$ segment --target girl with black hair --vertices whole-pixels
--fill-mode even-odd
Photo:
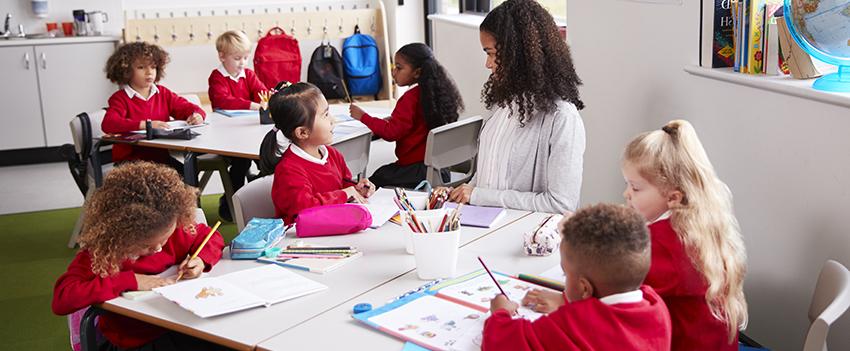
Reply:
[[[481,46],[487,55],[485,66],[492,72],[482,91],[482,98],[487,110],[479,140],[476,174],[469,184],[465,184],[451,190],[450,200],[457,202],[551,213],[575,211],[578,205],[581,186],[585,132],[582,120],[578,112],[584,105],[578,95],[578,87],[581,83],[575,71],[567,44],[561,37],[552,16],[535,0],[508,0],[492,10],[479,26]]]
[[[269,100],[269,111],[275,126],[264,138],[260,148],[260,166],[263,174],[275,173],[271,193],[277,217],[282,218],[286,224],[292,223],[300,211],[315,206],[347,203],[350,199],[356,202],[365,203],[365,199],[374,193],[375,186],[367,179],[354,182],[342,154],[332,147],[334,118],[329,114],[328,104],[320,90],[310,83],[302,82],[282,87]],[[279,144],[277,136],[279,132],[289,141]]]
[[[417,85],[408,90],[398,101],[390,118],[383,119],[370,116],[354,103],[350,107],[350,115],[368,126],[375,135],[385,140],[396,142],[395,154],[398,160],[394,163],[385,165],[376,170],[370,179],[377,186],[387,186],[414,187],[426,178],[426,168],[423,162],[428,132],[432,129],[457,121],[460,112],[464,107],[459,93],[454,83],[445,70],[434,57],[433,53],[427,45],[420,43],[412,43],[404,46],[396,52],[392,73],[395,83],[400,86]]]

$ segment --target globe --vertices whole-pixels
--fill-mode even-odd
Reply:
[[[813,87],[818,90],[841,92],[850,92],[850,0],[785,0],[784,13],[785,20],[795,41],[809,54],[813,57],[824,62],[838,66],[838,72],[821,77],[814,82]]]

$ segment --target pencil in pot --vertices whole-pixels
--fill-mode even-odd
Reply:
[[[221,224],[221,221],[218,221],[215,225],[210,231],[196,250],[190,257],[189,260],[190,261],[197,257],[200,252],[205,246],[211,237],[217,230]],[[178,275],[176,281],[178,281],[182,278],[183,274],[183,271],[181,270]]]

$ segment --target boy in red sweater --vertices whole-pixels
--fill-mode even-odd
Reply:
[[[561,266],[566,276],[566,288],[563,294],[548,295],[537,291],[529,292],[522,302],[541,312],[552,312],[532,322],[524,319],[512,319],[518,305],[500,294],[491,301],[491,316],[484,325],[482,350],[669,350],[671,341],[671,322],[665,304],[652,288],[641,284],[650,267],[650,241],[643,217],[625,206],[601,204],[582,209],[561,225]]]
[[[221,65],[212,71],[208,79],[208,93],[213,110],[257,110],[262,107],[267,108],[261,104],[260,94],[268,90],[265,85],[259,80],[254,72],[246,67],[251,52],[252,44],[249,38],[241,31],[233,30],[222,33],[216,40],[216,47]],[[228,172],[234,192],[241,188],[245,183],[251,163],[248,159],[228,157],[230,166]],[[228,221],[232,221],[232,215],[226,198],[222,196],[219,201],[219,216]]]
[[[395,153],[398,160],[394,163],[385,165],[377,169],[369,179],[378,187],[393,186],[413,188],[426,178],[426,170],[424,159],[427,137],[430,130],[456,121],[463,108],[462,98],[449,75],[436,59],[428,46],[421,43],[412,43],[404,46],[398,50],[394,57],[395,64],[391,73],[395,82],[399,86],[416,86],[408,90],[398,101],[390,117],[386,119],[372,117],[356,105],[352,104],[349,109],[352,118],[359,120],[368,127],[377,136],[387,141],[396,142]],[[449,182],[449,173],[446,171],[441,174],[444,182]]]
[[[81,249],[55,285],[51,310],[58,315],[70,314],[94,304],[99,304],[117,297],[124,291],[149,290],[174,283],[173,278],[161,278],[156,275],[177,264],[185,279],[194,279],[220,260],[224,243],[220,234],[215,232],[196,258],[190,260],[188,255],[196,250],[211,229],[194,221],[197,193],[197,189],[185,185],[177,172],[164,166],[148,162],[135,162],[122,165],[109,172],[102,185],[87,202],[84,227],[80,239]],[[147,346],[157,350],[174,348],[179,349],[215,348],[214,345],[174,332],[169,332],[138,320],[111,313],[100,316],[97,326],[105,338],[98,350],[126,349]]]
[[[361,203],[375,192],[375,186],[367,179],[362,179],[358,182],[353,181],[349,170],[341,153],[332,147],[334,118],[329,114],[328,104],[321,92],[316,86],[309,83],[302,82],[283,87],[273,95],[269,103],[269,107],[275,128],[265,136],[260,148],[261,168],[264,174],[274,173],[271,195],[275,208],[276,216],[283,219],[286,224],[293,223],[296,217],[301,210],[317,206],[346,203],[350,200]],[[278,131],[290,141],[282,148],[277,139]]]
[[[170,118],[186,120],[188,124],[195,125],[203,123],[206,113],[198,106],[179,96],[161,85],[156,84],[164,75],[164,68],[169,59],[168,53],[156,45],[140,42],[122,45],[108,59],[106,67],[107,78],[121,88],[108,99],[108,106],[101,127],[104,133],[123,133],[145,129],[145,120],[151,120],[153,128],[166,128]],[[126,144],[114,144],[111,157],[115,162],[142,159],[171,165],[177,169],[182,170],[178,162],[170,157],[167,150],[133,146]]]

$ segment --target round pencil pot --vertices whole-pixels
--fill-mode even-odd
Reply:
[[[270,113],[267,109],[261,108],[259,110],[259,115],[260,123],[261,125],[274,124],[274,122],[271,117]]]

